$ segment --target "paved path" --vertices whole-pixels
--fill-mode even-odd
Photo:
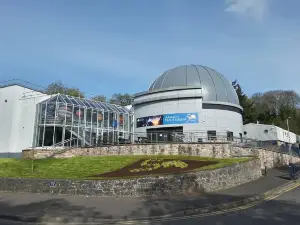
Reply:
[[[82,218],[117,218],[140,217],[154,216],[166,214],[184,209],[195,207],[201,207],[239,200],[247,197],[256,195],[274,188],[288,182],[287,169],[281,170],[277,169],[268,170],[268,176],[252,182],[233,188],[205,195],[199,196],[169,197],[151,198],[123,198],[71,196],[64,196],[44,195],[25,193],[0,193],[0,214],[4,215],[33,217],[40,218],[45,216],[52,217],[62,217],[73,220],[77,218],[80,222]]]

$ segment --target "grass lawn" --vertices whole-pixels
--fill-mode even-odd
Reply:
[[[113,171],[123,167],[141,159],[154,158],[179,159],[185,159],[207,161],[214,161],[218,162],[217,164],[206,166],[199,169],[202,170],[214,169],[230,165],[234,163],[243,162],[250,160],[250,158],[236,158],[222,159],[188,156],[103,156],[101,157],[76,157],[64,159],[44,159],[34,160],[34,172],[32,172],[32,160],[27,160],[0,158],[0,177],[23,178],[55,178],[84,179],[101,179],[101,177],[90,177],[92,176],[106,172]]]

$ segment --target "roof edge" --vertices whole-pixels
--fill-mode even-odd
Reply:
[[[17,86],[28,89],[34,91],[39,92],[43,94],[46,94],[45,91],[44,91],[34,88],[29,87],[29,86],[17,83],[9,83],[11,84],[1,85],[0,84],[0,89],[3,88],[11,87],[13,86]]]
[[[196,85],[194,86],[180,86],[167,88],[159,89],[151,91],[150,90],[142,92],[139,92],[133,95],[133,97],[138,97],[149,94],[157,93],[161,92],[174,91],[179,90],[196,89],[202,89],[200,85]]]

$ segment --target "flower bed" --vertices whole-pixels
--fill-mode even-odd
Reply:
[[[127,177],[151,175],[166,174],[173,174],[195,170],[199,168],[211,165],[218,163],[219,162],[211,161],[189,160],[167,159],[143,159],[117,170],[97,175],[95,176],[100,177]]]

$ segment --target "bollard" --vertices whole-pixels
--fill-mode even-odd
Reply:
[[[267,176],[267,166],[265,166],[265,170],[264,175]]]
[[[295,180],[295,168],[296,168],[294,164],[293,163],[289,163],[289,167],[288,165],[289,169],[289,173],[290,177],[291,180]]]
[[[267,164],[268,163],[264,162],[264,167],[265,165],[264,170],[264,176],[267,176]]]
[[[293,164],[293,180],[297,179],[296,178],[295,176],[296,174],[296,166],[297,165]]]

